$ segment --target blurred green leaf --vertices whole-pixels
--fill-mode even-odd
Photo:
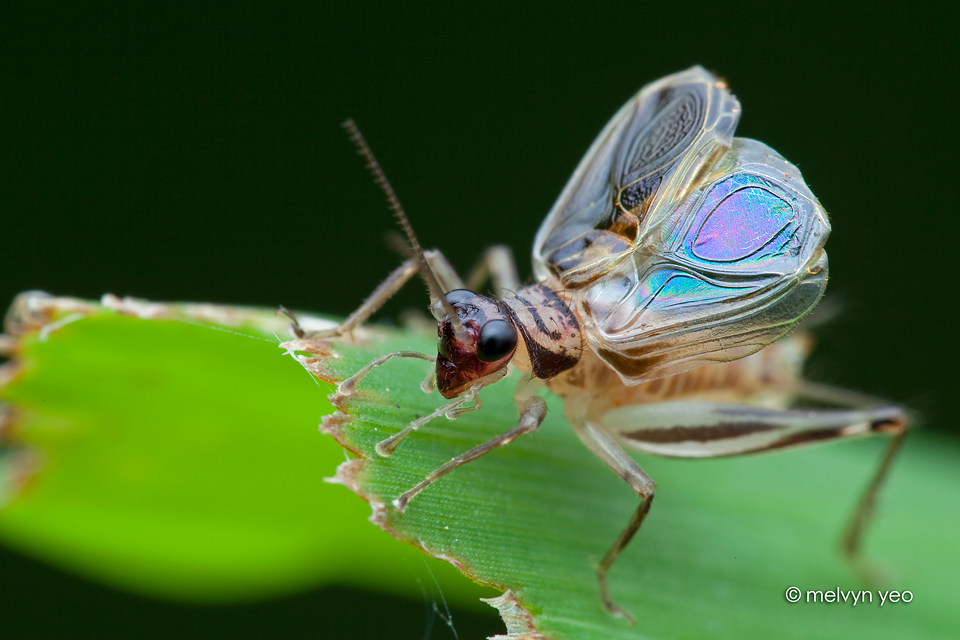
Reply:
[[[960,447],[954,441],[912,434],[893,472],[867,543],[867,556],[887,575],[882,589],[911,590],[914,600],[881,606],[874,586],[863,585],[839,557],[834,541],[885,444],[879,438],[752,457],[696,461],[641,458],[641,464],[660,485],[652,513],[609,577],[614,597],[639,618],[635,628],[609,616],[599,606],[594,567],[636,506],[636,496],[581,445],[564,422],[559,399],[549,397],[551,413],[537,432],[451,473],[418,496],[403,515],[397,514],[389,502],[444,461],[513,426],[517,417],[509,379],[483,390],[484,409],[451,422],[438,419],[407,439],[390,459],[372,453],[377,442],[442,402],[435,392],[429,396],[418,385],[431,367],[427,362],[395,360],[376,370],[325,422],[342,442],[362,457],[344,464],[343,449],[314,429],[320,417],[331,413],[326,397],[332,387],[309,376],[276,345],[286,322],[269,311],[189,305],[139,305],[113,302],[110,308],[76,301],[37,298],[32,320],[15,327],[14,360],[5,367],[0,393],[10,412],[4,422],[0,481],[9,501],[0,514],[0,537],[7,544],[112,583],[178,599],[237,600],[336,582],[417,594],[409,547],[393,542],[366,521],[369,510],[345,489],[321,481],[343,462],[337,475],[374,505],[375,522],[396,537],[452,564],[482,583],[513,594],[499,601],[518,635],[532,625],[541,634],[556,638],[951,637],[960,623],[955,607]],[[433,352],[436,338],[414,332],[362,331],[354,344],[291,343],[304,364],[326,381],[342,380],[376,356],[400,348]],[[807,590],[874,589],[872,603],[788,603],[783,596],[788,586]],[[487,591],[456,578],[446,564],[430,564],[447,598],[464,604]]]
[[[361,457],[341,467],[337,476],[373,505],[377,523],[393,535],[455,565],[476,580],[511,592],[515,598],[500,603],[512,613],[516,634],[531,630],[554,638],[807,638],[811,637],[952,638],[960,627],[956,606],[960,488],[957,442],[913,433],[881,497],[878,516],[866,542],[866,555],[886,577],[881,585],[864,585],[838,554],[837,537],[886,446],[883,439],[845,442],[743,458],[684,461],[640,457],[641,466],[660,484],[654,506],[641,531],[609,574],[613,598],[637,616],[635,628],[608,615],[600,606],[594,567],[635,510],[638,498],[578,441],[563,419],[560,400],[549,396],[550,414],[540,430],[459,469],[427,488],[400,515],[389,502],[452,457],[514,426],[517,419],[510,380],[483,389],[483,409],[450,422],[440,418],[409,437],[389,459],[376,455],[375,444],[441,404],[438,394],[424,395],[418,385],[432,365],[419,361],[394,359],[371,373],[326,423],[326,429]],[[398,333],[392,341],[365,348],[337,344],[329,357],[303,358],[305,365],[325,380],[342,380],[377,355],[399,348],[433,352],[435,338]],[[791,585],[807,591],[872,589],[872,603],[788,603],[784,594]],[[913,602],[881,605],[877,588],[912,591]],[[291,342],[303,354],[323,352],[332,345]]]
[[[279,349],[276,334],[286,333],[286,320],[268,310],[113,301],[124,313],[92,303],[24,293],[8,320],[14,359],[4,365],[0,396],[7,410],[2,436],[0,467],[0,540],[9,546],[110,583],[155,595],[197,601],[224,601],[262,597],[322,584],[341,583],[421,596],[417,579],[431,580],[418,552],[395,542],[367,522],[365,505],[344,490],[323,481],[345,457],[342,448],[316,430],[321,417],[329,412],[328,386],[320,385]],[[476,604],[478,596],[490,593],[464,579],[446,564],[431,560],[429,564],[448,600]]]

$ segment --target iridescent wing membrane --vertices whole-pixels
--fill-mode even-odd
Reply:
[[[788,332],[817,302],[826,284],[827,261],[823,246],[830,230],[826,215],[797,170],[766,145],[750,139],[731,138],[739,116],[739,104],[723,83],[699,66],[644,87],[607,125],[586,155],[539,231],[534,246],[534,270],[540,279],[556,277],[575,298],[589,346],[630,384],[678,373],[709,362],[730,360],[749,355]]]

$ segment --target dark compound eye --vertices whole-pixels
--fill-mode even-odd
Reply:
[[[458,306],[470,299],[475,298],[478,294],[466,289],[455,289],[445,294],[446,299],[453,305]]]
[[[504,320],[490,320],[484,324],[481,329],[477,346],[477,358],[484,362],[495,362],[511,354],[517,345],[517,332],[512,324]]]

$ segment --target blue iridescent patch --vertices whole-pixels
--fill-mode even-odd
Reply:
[[[748,186],[735,191],[723,199],[706,218],[693,243],[693,254],[704,260],[725,262],[742,260],[766,247],[785,227],[793,216],[793,209],[789,204],[768,190],[758,186]]]
[[[692,222],[685,232],[680,253],[697,263],[724,263],[739,270],[761,269],[765,266],[797,251],[797,235],[800,225],[798,212],[780,187],[756,175],[740,173],[714,184],[698,204]]]
[[[739,293],[746,293],[749,287],[741,287],[708,282],[699,276],[673,269],[658,269],[638,284],[635,294],[637,306],[641,309],[663,310],[678,306],[693,304],[707,304],[720,300],[727,299]]]

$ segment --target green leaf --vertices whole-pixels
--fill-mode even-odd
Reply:
[[[13,356],[0,373],[0,397],[5,405],[0,436],[0,517],[0,538],[5,544],[114,585],[175,599],[221,601],[256,598],[336,582],[420,596],[417,579],[431,581],[418,552],[395,542],[367,522],[365,506],[341,488],[323,481],[345,457],[342,448],[316,430],[321,418],[332,410],[325,396],[331,388],[317,383],[279,349],[276,334],[286,333],[286,320],[269,310],[146,303],[105,297],[109,306],[33,293],[19,297],[8,319],[6,346]],[[449,600],[464,604],[490,592],[470,583],[445,564],[433,560],[428,564]]]
[[[286,324],[271,311],[191,305],[156,305],[109,299],[106,306],[34,295],[21,297],[7,346],[15,356],[0,376],[0,395],[8,408],[0,445],[0,537],[5,543],[115,584],[170,597],[207,601],[252,598],[336,581],[418,595],[406,549],[366,522],[370,510],[343,488],[321,481],[341,462],[338,478],[373,504],[375,522],[394,536],[454,565],[478,581],[510,593],[497,601],[513,634],[536,633],[555,638],[852,637],[951,637],[960,624],[955,608],[959,477],[956,442],[912,433],[894,468],[866,546],[867,555],[886,576],[882,589],[910,590],[914,601],[881,605],[875,587],[863,585],[836,552],[836,537],[881,454],[882,440],[849,442],[752,457],[696,461],[638,458],[659,485],[653,509],[638,536],[610,572],[612,596],[639,618],[635,628],[605,614],[599,603],[594,567],[637,505],[633,493],[581,445],[564,421],[559,399],[548,396],[551,412],[540,430],[453,472],[420,494],[401,516],[389,502],[450,458],[514,426],[517,417],[510,378],[483,390],[483,409],[452,422],[440,418],[413,435],[388,459],[373,453],[374,444],[440,404],[441,399],[418,388],[431,366],[426,362],[394,359],[373,372],[335,414],[325,398],[333,386],[310,378],[276,343]],[[426,333],[357,330],[354,344],[287,343],[284,350],[298,350],[303,364],[325,381],[341,381],[380,354],[401,348],[433,353],[436,339]],[[783,595],[790,585],[808,591],[873,589],[872,603],[788,603]],[[447,598],[464,604],[482,593],[435,562],[430,565]],[[326,428],[360,457],[343,464],[343,449],[315,429],[323,415]]]
[[[438,394],[424,395],[418,387],[432,365],[421,361],[393,359],[367,376],[324,427],[359,458],[339,467],[338,478],[372,504],[375,522],[395,537],[452,563],[474,579],[509,592],[498,602],[515,637],[596,638],[807,638],[811,637],[950,638],[960,626],[954,600],[957,593],[960,470],[957,443],[915,433],[909,439],[881,497],[878,516],[866,542],[866,554],[886,578],[877,586],[864,585],[838,553],[837,537],[882,454],[883,439],[845,442],[750,457],[688,461],[638,457],[642,466],[660,484],[655,502],[643,528],[609,574],[612,597],[638,617],[635,628],[605,613],[600,604],[594,568],[637,506],[637,497],[580,443],[564,421],[559,398],[549,397],[550,414],[539,431],[457,469],[420,493],[401,515],[389,503],[447,460],[516,425],[511,378],[483,389],[483,409],[450,422],[439,418],[411,435],[390,458],[376,455],[375,444],[441,404]],[[306,367],[324,381],[340,382],[376,356],[397,349],[436,350],[434,337],[398,333],[391,339],[361,346],[291,341]],[[871,589],[871,603],[807,603],[807,591]],[[877,588],[911,592],[913,602],[881,604]],[[784,596],[788,586],[802,589],[803,601],[791,605]]]

